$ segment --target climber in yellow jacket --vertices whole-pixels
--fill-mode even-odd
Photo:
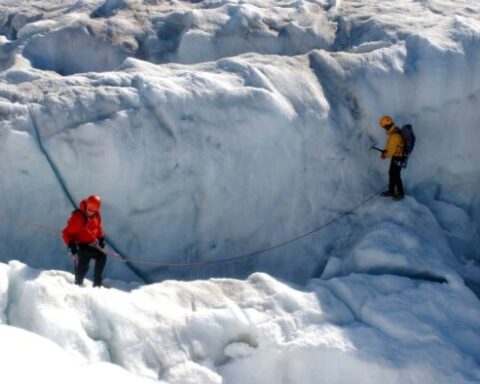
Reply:
[[[382,152],[381,157],[383,159],[391,158],[391,161],[389,171],[389,189],[381,193],[382,196],[391,197],[396,200],[404,199],[404,193],[403,184],[401,178],[401,171],[404,158],[404,145],[402,136],[400,130],[396,124],[395,124],[390,116],[382,116],[379,121],[380,126],[385,129],[388,137],[385,148]]]

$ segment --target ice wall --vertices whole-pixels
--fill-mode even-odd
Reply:
[[[301,1],[296,3],[219,1],[160,3],[147,7],[136,1],[72,2],[56,8],[48,0],[36,7],[3,1],[1,29],[7,38],[0,48],[1,180],[0,190],[4,219],[0,223],[2,261],[17,258],[37,267],[70,267],[59,237],[31,225],[37,222],[60,230],[72,208],[57,180],[62,179],[75,200],[96,192],[104,198],[104,220],[109,237],[121,252],[130,257],[158,261],[207,261],[244,254],[287,240],[326,223],[367,198],[386,183],[386,166],[367,150],[373,141],[381,144],[385,138],[377,124],[379,115],[390,113],[398,123],[413,122],[419,143],[405,174],[408,193],[431,208],[458,258],[478,258],[480,162],[478,120],[480,31],[478,6],[465,2],[446,3],[426,2],[365,2],[360,9],[352,2]],[[359,214],[358,219],[344,221],[319,234],[256,259],[205,268],[192,269],[142,267],[143,275],[152,280],[167,276],[194,277],[216,275],[244,276],[253,270],[264,270],[298,282],[321,273],[338,246],[368,232],[369,219]],[[112,262],[108,269],[113,276],[135,277],[124,264]],[[419,233],[418,218],[414,213],[410,230]],[[441,260],[447,260],[452,256],[447,245]],[[409,215],[413,202],[399,207]],[[22,225],[13,224],[7,218],[16,218]]]

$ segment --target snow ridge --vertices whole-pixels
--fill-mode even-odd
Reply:
[[[111,289],[74,286],[72,274],[55,271],[36,271],[12,261],[8,266],[1,264],[3,270],[7,271],[10,287],[8,315],[11,325],[19,326],[53,340],[84,363],[113,362],[140,376],[172,383],[190,382],[188,376],[200,383],[241,382],[277,382],[288,375],[292,382],[312,383],[321,378],[329,382],[369,382],[372,376],[398,383],[421,377],[430,382],[446,383],[453,379],[462,384],[477,381],[478,335],[475,331],[480,307],[477,299],[466,287],[417,281],[408,278],[359,274],[328,280],[311,280],[304,289],[289,286],[261,273],[254,274],[244,281],[225,279],[190,282],[169,281],[146,286],[110,281]],[[264,369],[255,372],[252,368],[260,362]],[[333,364],[339,368],[333,376],[329,367]],[[453,314],[449,307],[454,303],[458,310]]]

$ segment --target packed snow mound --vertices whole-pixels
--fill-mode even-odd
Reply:
[[[110,363],[102,362],[86,365],[81,365],[63,349],[52,341],[16,327],[0,325],[0,336],[2,340],[0,347],[0,358],[2,362],[2,369],[0,375],[2,382],[10,383],[23,382],[46,382],[54,384],[69,383],[79,384],[94,380],[105,381],[113,380],[120,384],[153,384],[153,381],[132,374],[116,365]]]
[[[402,383],[409,382],[436,383],[474,383],[479,381],[480,335],[478,325],[480,306],[478,299],[461,284],[443,284],[388,275],[382,277],[359,274],[327,280],[313,279],[302,289],[285,284],[265,274],[255,273],[244,281],[225,279],[189,282],[168,281],[146,286],[109,281],[110,289],[74,286],[72,274],[56,271],[40,272],[17,262],[0,265],[0,286],[9,287],[0,291],[1,314],[8,324],[33,332],[56,343],[78,364],[89,364],[85,369],[98,371],[99,364],[114,363],[143,378],[181,384],[240,383],[370,383],[375,382]],[[18,346],[16,335],[24,333],[1,326],[0,331],[3,335],[0,355],[14,345]],[[14,353],[6,356],[16,367],[25,357]],[[54,346],[43,342],[35,345],[34,351],[46,352]]]

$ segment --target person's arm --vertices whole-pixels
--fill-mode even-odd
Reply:
[[[67,224],[67,226],[63,229],[62,233],[63,239],[66,245],[70,244],[76,240],[76,236],[82,229],[84,225],[84,220],[80,213],[76,212],[72,214],[72,215]]]
[[[102,224],[102,220],[100,215],[98,212],[98,217],[99,223],[97,231],[97,237],[99,246],[103,249],[105,246],[105,236],[103,230]]]
[[[396,152],[397,148],[397,147],[401,145],[401,136],[397,134],[392,134],[388,139],[385,150],[384,151],[382,157],[385,158],[390,158],[394,156]]]

